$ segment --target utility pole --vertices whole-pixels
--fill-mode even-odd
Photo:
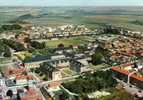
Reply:
[[[127,83],[129,86],[130,82],[130,76],[136,73],[138,71],[134,71],[130,73],[129,72]]]

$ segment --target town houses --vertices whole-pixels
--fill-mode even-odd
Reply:
[[[30,34],[30,38],[33,39],[37,39],[44,38],[42,39],[46,38],[45,39],[51,38],[55,38],[68,37],[77,36],[84,35],[88,35],[97,34],[93,31],[92,31],[83,25],[65,25],[56,27],[38,26],[32,26],[29,30],[25,30],[27,31],[25,32]]]
[[[100,47],[107,51],[108,52],[108,56],[111,61],[121,62],[122,63],[129,62],[134,60],[138,57],[141,57],[142,55],[142,51],[143,49],[142,44],[143,46],[142,41],[142,39],[138,39],[130,37],[122,36],[118,35],[117,37],[111,38],[111,36],[109,40],[109,38],[104,39],[106,40],[100,39],[98,40]]]
[[[2,35],[1,42],[5,47],[10,48],[10,53],[12,53],[10,57],[11,62],[7,63],[3,62],[2,66],[5,66],[1,69],[0,84],[0,97],[4,99],[15,99],[19,98],[21,100],[73,100],[73,98],[78,100],[79,95],[75,93],[70,92],[68,89],[64,88],[63,83],[74,81],[80,76],[84,78],[85,73],[96,73],[97,70],[102,70],[104,73],[108,70],[112,70],[113,76],[114,78],[124,80],[126,80],[119,75],[128,77],[131,71],[131,73],[135,74],[130,76],[131,80],[130,82],[142,89],[141,81],[142,81],[141,74],[142,64],[138,64],[137,63],[138,67],[133,63],[139,59],[142,59],[143,54],[142,39],[129,36],[122,29],[107,27],[114,32],[120,32],[116,34],[106,34],[102,31],[110,31],[105,29],[99,31],[99,29],[95,30],[88,29],[85,25],[68,25],[59,26],[55,27],[43,26],[30,26],[26,29],[19,33],[15,33],[10,32],[9,38],[5,33],[0,34]],[[7,58],[3,56],[7,49],[2,51],[2,58]],[[94,64],[95,60],[101,60],[101,62],[97,64]],[[127,62],[132,63],[129,65],[121,65]],[[131,32],[134,34],[141,34],[138,32]],[[52,46],[48,45],[51,41]],[[112,67],[112,65],[120,65],[116,66]]]

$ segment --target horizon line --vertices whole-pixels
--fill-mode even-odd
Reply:
[[[53,6],[55,5],[44,6],[40,5],[42,6],[38,5],[0,5],[0,7],[143,7],[143,5],[72,5],[74,6],[70,5],[57,5]]]

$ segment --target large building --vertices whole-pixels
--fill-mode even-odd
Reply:
[[[137,86],[139,88],[143,89],[143,63],[126,63],[128,64],[124,64],[117,66],[112,67],[112,69],[114,76],[115,77],[121,80],[124,80],[122,81],[129,83],[127,84],[131,84]]]
[[[37,90],[33,88],[30,88],[25,91],[19,93],[20,99],[21,100],[43,100],[42,97],[38,92],[39,91],[35,91]]]
[[[17,68],[11,67],[7,67],[6,69],[5,67],[4,73],[5,77],[9,78],[10,79],[14,79],[17,75],[21,75],[21,74],[29,72],[29,70],[24,68]]]

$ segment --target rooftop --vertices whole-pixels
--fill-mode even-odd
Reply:
[[[111,68],[112,70],[123,74],[128,75],[133,72],[135,72],[135,73],[131,75],[131,77],[138,80],[143,81],[143,65],[138,63],[137,64],[133,63],[126,63],[128,64],[124,64],[117,66],[115,66]]]
[[[24,68],[17,68],[9,67],[8,69],[7,67],[5,74],[7,75],[5,76],[16,75],[21,74],[25,72],[26,72],[30,71]]]
[[[34,76],[30,75],[17,75],[16,78],[18,80],[25,79],[30,80],[34,80],[35,79]]]

